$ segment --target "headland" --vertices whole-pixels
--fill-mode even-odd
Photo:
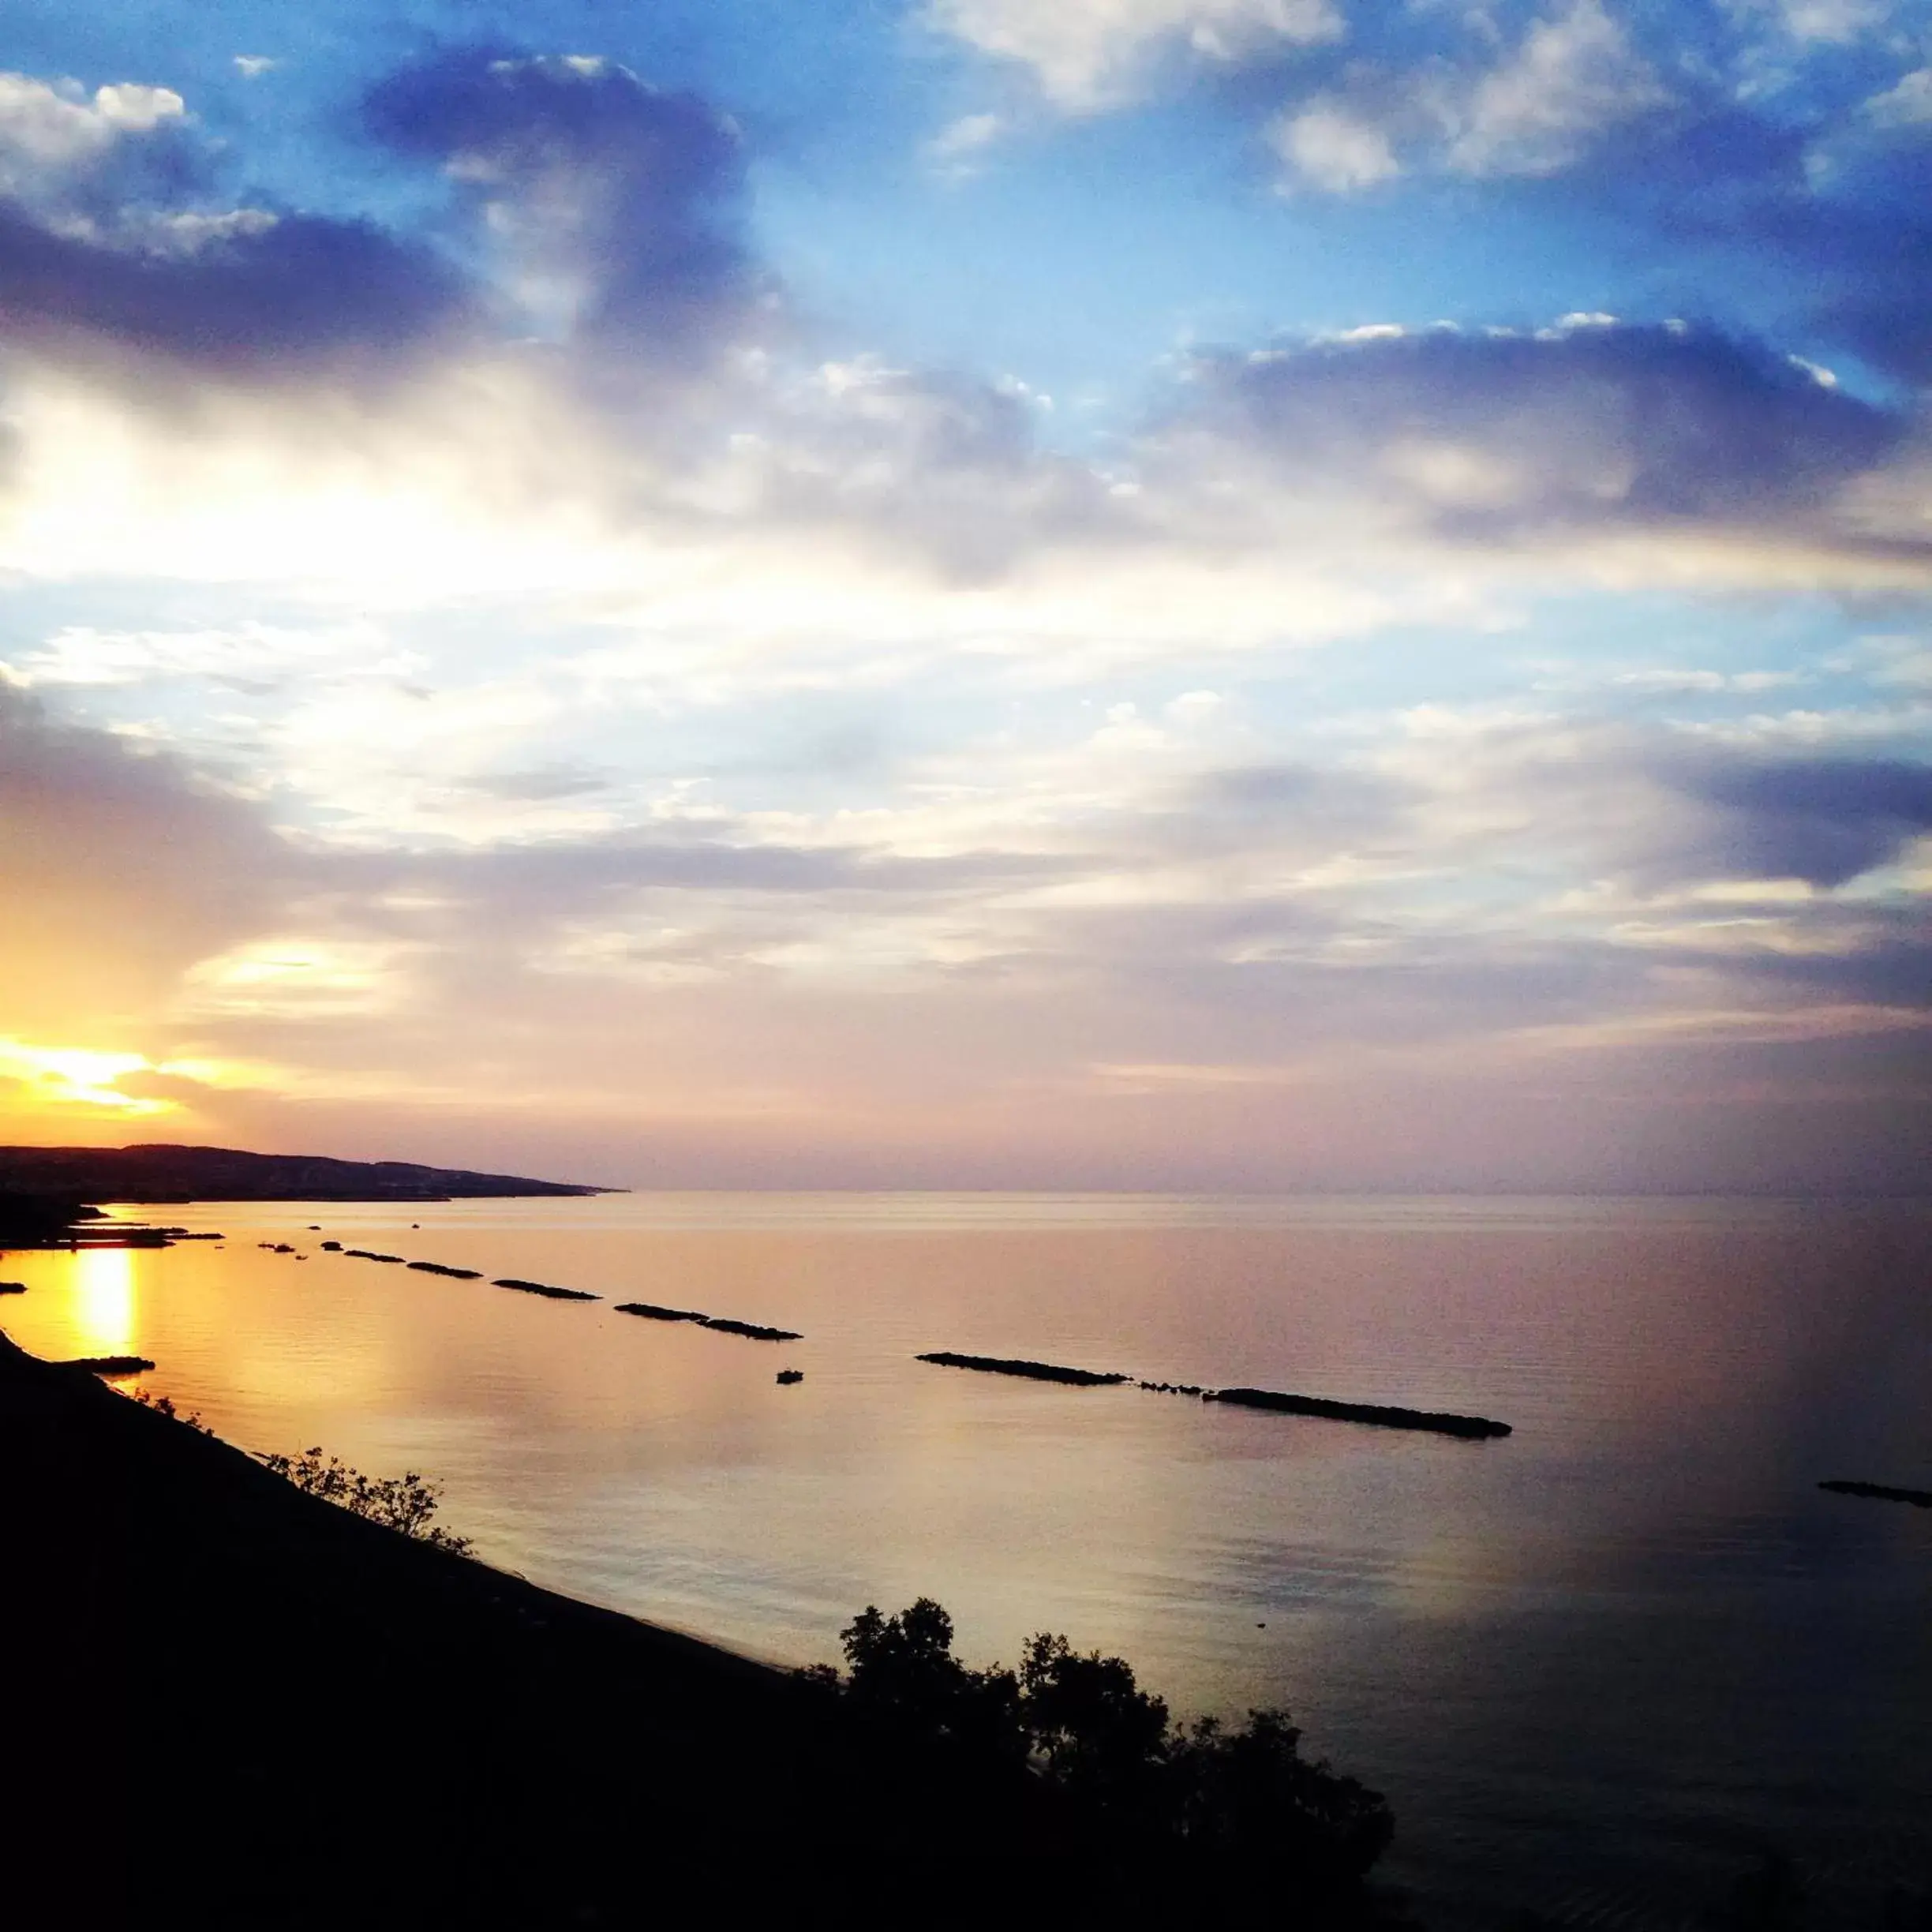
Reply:
[[[356,1162],[320,1156],[271,1155],[226,1148],[150,1144],[114,1148],[0,1146],[0,1195],[35,1195],[82,1200],[149,1204],[214,1201],[297,1200],[365,1202],[590,1196],[615,1190],[595,1186],[398,1162]]]

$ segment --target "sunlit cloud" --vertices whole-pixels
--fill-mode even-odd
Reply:
[[[407,994],[401,968],[410,949],[399,944],[294,938],[257,940],[197,964],[184,976],[183,990],[186,1012],[197,1017],[317,1018],[366,1016],[389,1010]]]
[[[128,1094],[118,1084],[128,1076],[153,1070],[152,1064],[143,1054],[37,1046],[10,1038],[0,1038],[0,1082],[17,1082],[23,1091],[6,1095],[9,1110],[24,1105],[32,1111],[102,1109],[132,1118],[172,1111],[173,1103]]]

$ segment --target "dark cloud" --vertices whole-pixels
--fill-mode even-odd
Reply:
[[[1823,758],[1721,766],[1698,774],[1690,781],[1693,792],[1720,809],[1724,839],[1720,856],[1733,875],[1802,878],[1816,886],[1837,886],[1893,858],[1908,841],[1932,829],[1932,766],[1896,760]]]
[[[1561,71],[1548,59],[1533,73],[1542,97],[1523,117],[1531,148],[1551,145],[1551,166],[1486,185],[1483,219],[1499,232],[1518,219],[1529,228],[1601,237],[1611,260],[1634,255],[1647,264],[1649,286],[1695,313],[1744,317],[1828,353],[1855,354],[1886,375],[1920,384],[1932,374],[1932,133],[1901,66],[1917,66],[1924,52],[1844,9],[1842,34],[1788,39],[1776,7],[1609,7],[1604,29],[1646,81],[1624,112],[1565,131]],[[1230,112],[1258,125],[1320,100],[1333,101],[1384,138],[1411,179],[1456,172],[1456,148],[1481,83],[1536,28],[1579,19],[1589,9],[1564,5],[1421,9],[1376,4],[1350,9],[1347,36],[1325,47],[1268,50],[1220,71],[1213,85]]]
[[[1717,882],[1801,879],[1816,887],[1836,887],[1896,858],[1914,838],[1932,829],[1932,765],[1894,757],[1787,753],[1648,729],[1601,717],[1512,722],[1462,738],[1450,762],[1428,773],[1392,847],[1400,852],[1405,832],[1419,860],[1476,872],[1530,866],[1616,886],[1641,897]],[[1469,844],[1443,848],[1429,833],[1450,802],[1477,806]]]
[[[513,334],[570,333],[624,349],[683,354],[736,337],[762,287],[738,231],[743,184],[739,141],[732,125],[696,96],[656,91],[617,65],[560,58],[507,59],[464,51],[408,69],[378,86],[365,103],[368,127],[392,153],[441,166],[477,225],[442,252],[373,223],[275,208],[223,207],[205,142],[178,120],[100,146],[84,163],[16,180],[0,208],[0,331],[45,350],[70,354],[114,350],[254,379],[331,365],[379,371],[479,321],[481,298],[458,258],[501,251]]]
[[[436,335],[461,316],[466,301],[456,277],[429,256],[369,225],[294,215],[176,235],[164,229],[145,239],[107,242],[51,230],[17,207],[0,206],[0,329],[17,339],[60,352],[107,347],[144,353],[220,373],[267,377],[330,363],[376,364]]]
[[[556,57],[514,58],[466,49],[395,75],[369,95],[365,110],[369,128],[396,152],[441,164],[467,204],[487,216],[487,233],[510,254],[513,273],[547,290],[528,298],[534,307],[556,306],[556,326],[687,348],[751,298],[756,282],[738,228],[744,174],[740,142],[732,125],[696,95],[660,91],[616,63]]]
[[[1782,219],[1764,224],[1768,239],[1786,245],[1824,292],[1814,308],[1817,324],[1881,369],[1915,384],[1932,379],[1932,128],[1920,125],[1887,133],[1864,154],[1851,157],[1821,205],[1779,211]]]
[[[1501,536],[1570,522],[1780,520],[1816,505],[1834,486],[1873,467],[1900,442],[1905,426],[1893,415],[1821,383],[1812,373],[1762,347],[1704,328],[1590,323],[1530,335],[1453,330],[1301,345],[1249,356],[1221,355],[1198,365],[1198,402],[1175,427],[1207,429],[1260,451],[1285,472],[1403,493],[1440,530],[1473,537]]]
[[[1932,375],[1932,125],[1908,120],[1889,125],[1870,99],[1896,77],[1896,67],[1848,60],[1835,88],[1822,95],[1754,106],[1705,84],[1683,91],[1676,102],[1549,189],[1544,197],[1586,218],[1594,210],[1638,237],[1666,278],[1696,287],[1702,305],[1723,311],[1743,292],[1762,314],[1774,312],[1780,329],[1819,344],[1826,353],[1851,352],[1885,374],[1916,384]]]
[[[1803,1000],[1863,1004],[1903,1009],[1932,1010],[1932,938],[1919,907],[1859,908],[1855,918],[1834,922],[1827,916],[1807,922],[1817,938],[1839,941],[1807,951],[1766,950],[1738,964],[1735,970],[1757,984]]]

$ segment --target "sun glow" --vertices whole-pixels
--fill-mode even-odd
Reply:
[[[134,1341],[137,1309],[133,1252],[125,1249],[103,1248],[82,1250],[73,1256],[76,1291],[73,1305],[77,1347],[86,1354],[107,1355],[128,1353]]]
[[[181,1111],[183,1101],[163,1094],[127,1090],[130,1079],[154,1077],[211,1089],[273,1083],[275,1070],[255,1064],[201,1058],[174,1058],[156,1061],[141,1054],[32,1044],[8,1036],[0,1036],[0,1104],[11,1108],[96,1110],[133,1118]],[[6,1093],[9,1083],[20,1091]]]
[[[127,1093],[117,1084],[129,1075],[162,1071],[142,1054],[32,1045],[9,1038],[0,1038],[0,1080],[16,1081],[27,1090],[24,1098],[31,1104],[107,1109],[131,1118],[173,1111],[176,1104],[170,1100]]]

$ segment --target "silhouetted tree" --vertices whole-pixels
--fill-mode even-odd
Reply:
[[[855,1709],[870,1720],[906,1734],[945,1739],[972,1755],[1017,1763],[1025,1758],[1028,1742],[1019,1716],[1020,1689],[1012,1672],[997,1668],[978,1672],[967,1669],[952,1654],[953,1625],[949,1616],[937,1601],[923,1597],[889,1618],[869,1604],[841,1634],[850,1671],[848,1694]]]
[[[1352,1895],[1393,1837],[1393,1817],[1380,1794],[1299,1754],[1300,1734],[1284,1711],[1252,1710],[1244,1727],[1231,1732],[1207,1719],[1185,1732],[1172,1724],[1165,1701],[1141,1689],[1125,1660],[1074,1650],[1064,1636],[1041,1632],[1028,1641],[1018,1673],[999,1667],[971,1671],[952,1655],[953,1621],[939,1604],[926,1597],[890,1617],[869,1604],[841,1634],[850,1676],[825,1666],[805,1674],[891,1737],[945,1743],[972,1760],[1030,1768],[1061,1807],[1069,1838],[1120,1878],[1230,1902],[1297,1903],[1320,1915]]]
[[[1163,1699],[1139,1690],[1133,1668],[1122,1659],[1074,1652],[1064,1636],[1039,1633],[1028,1641],[1019,1674],[1022,1697],[1020,1715],[1033,1752],[1043,1760],[1050,1775],[1066,1788],[1100,1803],[1131,1803],[1143,1799],[1167,1762],[1170,1727],[1169,1710]]]
[[[1202,1849],[1251,1865],[1327,1887],[1352,1882],[1365,1876],[1393,1838],[1394,1818],[1383,1795],[1331,1769],[1325,1762],[1309,1762],[1298,1755],[1300,1733],[1285,1710],[1255,1709],[1243,1728],[1230,1733],[1208,1719],[1169,1747],[1181,1792],[1180,1825],[1185,1835]]]

